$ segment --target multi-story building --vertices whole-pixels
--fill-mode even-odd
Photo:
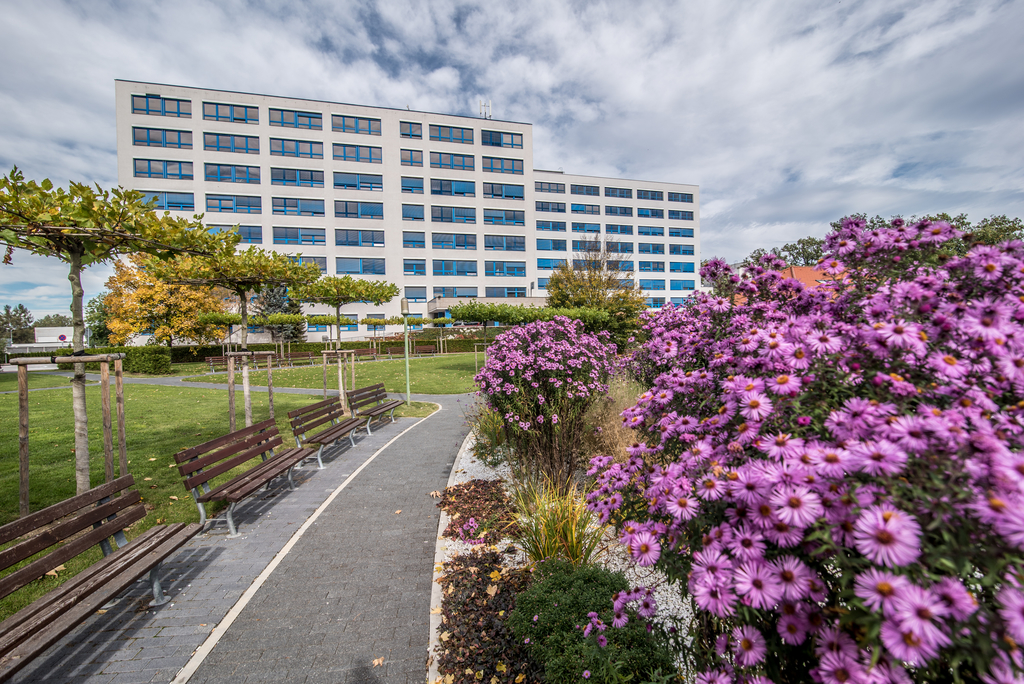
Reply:
[[[188,216],[200,212],[211,229],[239,227],[243,247],[256,244],[317,264],[323,272],[396,282],[414,314],[442,318],[453,300],[468,298],[542,304],[550,271],[575,253],[601,248],[647,297],[651,307],[680,302],[696,288],[700,255],[698,186],[583,176],[533,169],[532,124],[507,121],[119,80],[116,84],[118,183],[157,198],[157,207]],[[384,306],[354,305],[344,312],[351,318],[386,317],[399,314],[399,298]],[[359,325],[340,334],[342,338],[362,336]],[[309,337],[316,339],[327,331],[312,328]]]

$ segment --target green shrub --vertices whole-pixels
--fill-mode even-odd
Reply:
[[[508,462],[509,450],[505,436],[503,417],[483,403],[478,403],[475,410],[467,417],[474,432],[475,440],[472,447],[474,456],[490,467],[496,468]]]
[[[596,516],[588,509],[584,498],[574,482],[563,493],[549,483],[527,480],[514,486],[511,498],[518,530],[514,536],[532,563],[559,557],[577,568],[589,564],[597,551],[603,535],[603,526],[596,525]]]
[[[613,617],[612,595],[629,587],[624,576],[592,565],[576,569],[565,561],[550,561],[537,566],[537,579],[531,587],[517,596],[516,605],[509,618],[509,623],[519,643],[527,643],[532,658],[544,665],[546,683],[551,684],[578,684],[583,680],[583,671],[599,672],[606,669],[606,660],[609,655],[620,664],[620,671],[639,681],[651,677],[656,670],[672,673],[675,669],[664,633],[655,625],[648,633],[646,622],[632,614],[628,623],[622,628],[608,628],[604,633],[608,640],[607,649],[597,650],[583,637],[583,629],[589,621],[588,612],[596,612],[605,623],[610,625]]]
[[[167,347],[145,346],[142,347],[111,347],[89,348],[85,350],[85,355],[94,355],[124,353],[123,368],[125,373],[160,374],[171,374],[172,352]],[[32,352],[19,356],[32,357],[69,356],[73,353],[70,348],[49,352]],[[86,372],[97,372],[101,369],[99,362],[86,363]],[[58,364],[59,370],[66,371],[73,370],[73,364]],[[113,364],[111,364],[111,373],[113,373]]]

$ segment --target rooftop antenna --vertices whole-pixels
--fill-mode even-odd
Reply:
[[[482,100],[480,100],[480,116],[485,119],[491,119],[491,101],[489,100],[485,102]]]

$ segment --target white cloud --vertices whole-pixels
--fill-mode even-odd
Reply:
[[[827,230],[829,221],[855,211],[877,214],[967,213],[975,220],[994,213],[1024,214],[1024,42],[1019,40],[1024,4],[992,0],[864,1],[824,4],[807,0],[672,2],[458,2],[454,0],[364,2],[151,2],[74,4],[51,1],[5,4],[5,36],[0,53],[7,67],[0,76],[0,166],[21,165],[29,176],[115,183],[113,80],[123,78],[475,115],[479,99],[492,99],[494,117],[534,123],[536,166],[585,173],[698,183],[701,187],[703,251],[735,260],[754,247],[768,247]],[[38,268],[40,279],[64,282],[61,266]],[[5,296],[12,278],[0,269]]]

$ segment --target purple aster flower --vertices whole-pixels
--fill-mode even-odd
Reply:
[[[939,654],[936,646],[924,640],[921,635],[891,619],[887,619],[882,624],[880,636],[882,642],[886,649],[897,659],[912,665],[922,666]]]
[[[1008,586],[1004,586],[997,595],[997,600],[1000,605],[999,613],[1004,622],[1007,631],[1018,644],[1024,643],[1024,596],[1019,589]]]
[[[920,554],[919,540],[921,532],[920,526],[913,517],[886,503],[869,507],[861,512],[854,529],[855,543],[857,550],[873,562],[891,567],[897,567],[909,564],[918,558]]]
[[[759,531],[745,524],[735,527],[735,533],[728,546],[733,555],[742,561],[758,559],[763,558],[765,550],[764,535]]]
[[[767,652],[767,647],[762,634],[754,627],[747,625],[733,630],[733,651],[738,665],[742,667],[750,667],[762,662]]]
[[[978,609],[978,604],[975,598],[963,585],[958,579],[947,577],[932,587],[937,596],[945,603],[951,614],[956,620],[965,620]]]
[[[744,602],[756,608],[767,609],[773,608],[783,596],[783,587],[771,569],[767,564],[758,562],[748,562],[739,567],[734,576],[734,585],[737,593],[745,597]]]
[[[874,441],[867,441],[852,445],[849,449],[851,457],[851,467],[873,476],[895,475],[901,472],[904,468],[907,458],[907,453],[886,439]]]
[[[719,670],[713,670],[700,673],[696,676],[696,684],[733,684],[733,680],[726,672]]]
[[[607,639],[604,634],[599,634],[596,638],[597,643],[601,648],[605,648],[607,645]]]
[[[695,601],[699,607],[721,618],[728,617],[734,613],[735,597],[729,587],[718,587],[701,584],[696,586],[692,592]]]
[[[807,579],[812,576],[810,569],[800,560],[793,556],[782,556],[771,562],[769,566],[775,579],[782,587],[784,599],[792,601],[799,600],[806,597],[808,593],[808,584]]]
[[[616,628],[621,628],[625,626],[628,622],[628,616],[624,611],[620,610],[616,610],[613,617],[612,626]]]
[[[634,535],[629,547],[630,552],[637,564],[646,567],[654,564],[660,555],[661,550],[661,546],[656,537],[648,531],[644,530],[639,532]]]
[[[853,655],[843,652],[828,652],[822,656],[817,668],[820,679],[823,684],[846,684],[850,682],[867,682],[865,670]]]
[[[584,679],[589,679],[591,676],[591,672],[588,670],[584,670],[582,675]]]
[[[791,645],[800,645],[806,640],[808,625],[806,618],[803,615],[798,614],[794,615],[785,615],[780,618],[777,624],[777,631],[784,642]]]
[[[790,487],[778,488],[770,498],[771,504],[776,508],[775,512],[778,518],[789,525],[800,527],[807,527],[823,514],[823,508],[819,496],[805,487]]]
[[[771,414],[774,408],[772,403],[766,395],[756,391],[747,393],[739,402],[740,408],[740,412],[746,419],[756,421],[762,420]]]
[[[871,568],[856,577],[854,591],[856,596],[860,597],[868,609],[881,612],[887,616],[892,616],[896,609],[895,600],[910,583],[902,576],[893,574],[887,571]]]
[[[668,498],[666,502],[666,511],[677,520],[682,521],[686,521],[698,514],[699,504],[697,500],[684,494],[677,494]],[[617,493],[620,497],[620,505],[621,503],[621,496]]]
[[[815,638],[816,643],[815,651],[818,656],[822,657],[826,654],[842,654],[852,658],[856,657],[858,650],[853,638],[835,626],[824,626],[817,634]]]
[[[938,620],[949,614],[949,610],[939,597],[931,591],[909,583],[895,599],[896,610],[892,619],[899,621],[902,629],[909,630],[939,649],[952,643],[944,624]]]

